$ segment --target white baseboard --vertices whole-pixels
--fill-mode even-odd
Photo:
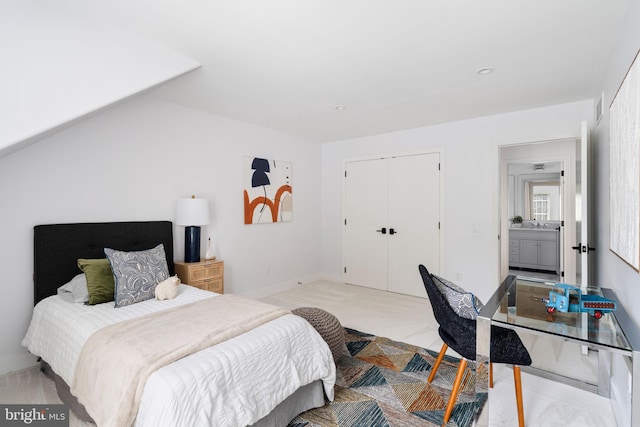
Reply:
[[[34,366],[38,364],[37,357],[26,351],[18,354],[5,355],[0,358],[0,376],[12,372],[17,371]]]
[[[257,299],[264,298],[305,284],[320,280],[320,275],[309,275],[301,278],[295,279],[290,280],[282,283],[271,285],[261,289],[247,292],[240,294],[250,298]]]
[[[320,276],[320,280],[332,282],[337,283],[345,283],[345,274],[343,273],[334,274],[322,273]]]

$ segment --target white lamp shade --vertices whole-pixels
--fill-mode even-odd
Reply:
[[[209,224],[209,208],[207,199],[195,198],[184,198],[178,200],[176,215],[176,224],[182,226],[200,226]]]

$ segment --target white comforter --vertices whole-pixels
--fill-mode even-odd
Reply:
[[[244,334],[181,359],[157,371],[147,380],[135,425],[140,426],[245,426],[255,422],[269,413],[282,401],[300,387],[319,379],[323,381],[326,395],[332,400],[335,380],[335,368],[329,348],[319,335],[305,320],[294,315],[285,315]],[[178,295],[174,300],[161,301],[151,300],[115,309],[112,302],[93,306],[67,302],[55,295],[40,302],[34,309],[33,317],[23,344],[30,352],[43,358],[69,385],[72,380],[79,355],[84,343],[93,332],[104,326],[150,313],[212,296],[212,293],[181,284]]]

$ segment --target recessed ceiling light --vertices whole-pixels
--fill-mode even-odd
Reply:
[[[476,73],[480,75],[486,75],[491,73],[494,71],[493,68],[489,67],[484,67],[477,70]]]
[[[345,110],[346,108],[346,106],[342,105],[337,105],[336,107],[335,105],[335,110]]]

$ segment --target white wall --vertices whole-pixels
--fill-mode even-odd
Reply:
[[[609,110],[609,106],[635,56],[640,49],[640,2],[631,2],[627,17],[627,25],[621,29],[621,35],[616,50],[612,52],[607,69],[602,81],[601,89],[604,93],[603,111],[604,115],[595,128],[592,151],[593,164],[592,185],[592,197],[594,213],[591,217],[596,219],[595,240],[591,245],[597,248],[595,255],[594,283],[601,286],[612,288],[618,297],[618,302],[623,305],[634,321],[636,325],[640,325],[640,311],[637,303],[640,299],[640,275],[609,250]],[[628,414],[628,406],[625,400],[628,396],[626,367],[620,358],[614,358],[612,394],[614,393],[614,407],[616,414]],[[620,425],[630,425],[628,419],[619,420]],[[596,93],[593,98],[599,98],[601,93]]]
[[[61,11],[42,2],[27,2],[19,0],[6,0],[0,3],[0,41],[3,65],[0,69],[0,114],[3,121],[0,131],[0,155],[5,155],[29,144],[39,137],[97,110],[165,82],[199,67],[195,61],[185,58],[151,41],[142,39],[133,34],[100,26]]]
[[[604,104],[604,116],[595,127],[592,157],[594,159],[592,181],[594,185],[593,199],[597,224],[595,244],[597,248],[596,265],[596,284],[614,289],[617,295],[625,306],[624,301],[637,301],[640,296],[640,275],[609,250],[609,106],[636,54],[640,49],[640,2],[632,2],[628,17],[628,25],[624,30],[621,40],[611,58],[602,86],[605,95]],[[640,311],[635,304],[626,307],[638,325],[640,323]]]
[[[209,233],[214,236],[219,258],[225,261],[225,290],[236,293],[259,293],[272,286],[285,285],[315,278],[320,270],[320,145],[269,130],[215,116],[145,96],[112,108],[21,150],[0,159],[0,262],[3,277],[0,287],[4,297],[0,299],[0,373],[19,368],[28,362],[20,345],[32,313],[33,226],[42,223],[144,220],[174,220],[176,199],[194,194],[210,201],[212,224],[202,231],[204,241]],[[251,225],[243,224],[243,182],[241,170],[245,155],[293,161],[294,220],[290,223]],[[175,259],[183,258],[184,229],[175,227]]]
[[[326,278],[343,282],[342,224],[343,164],[345,160],[437,149],[443,150],[444,216],[442,220],[444,243],[444,269],[441,273],[486,300],[499,284],[498,266],[499,262],[499,190],[499,146],[503,145],[577,137],[580,133],[580,122],[592,118],[592,100],[481,118],[331,143],[322,145],[322,271]]]

